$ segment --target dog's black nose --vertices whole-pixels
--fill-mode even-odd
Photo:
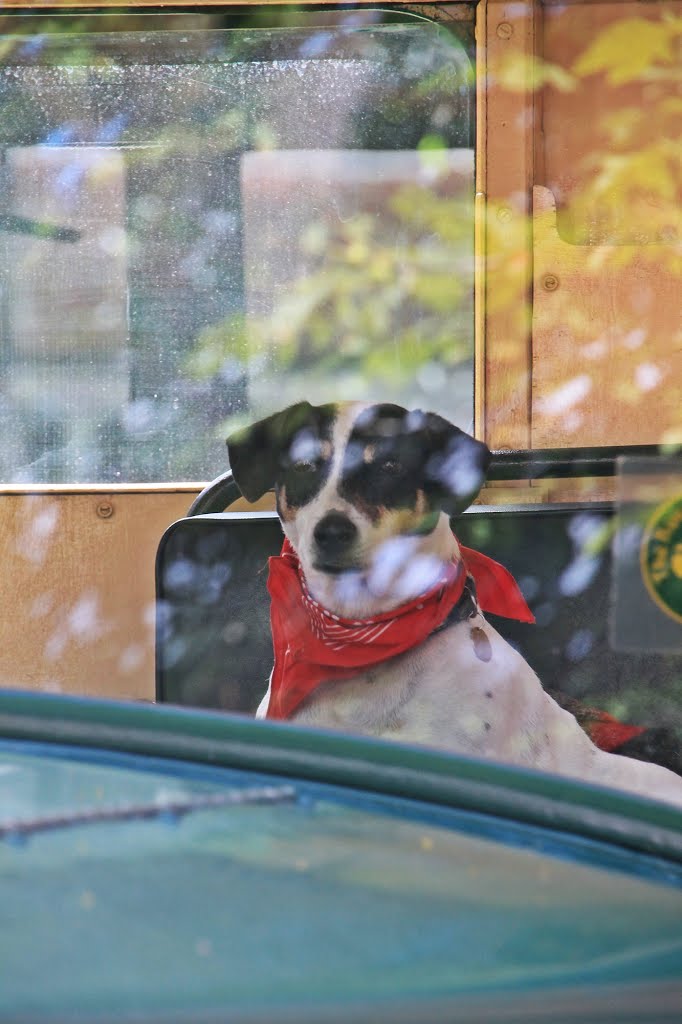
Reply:
[[[320,552],[329,555],[337,555],[347,550],[356,538],[357,528],[347,516],[339,512],[332,511],[324,516],[317,524],[313,534],[315,542]]]

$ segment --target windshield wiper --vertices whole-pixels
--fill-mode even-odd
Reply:
[[[30,818],[0,820],[0,840],[22,840],[39,833],[86,825],[160,818],[172,821],[194,812],[236,806],[270,805],[295,802],[297,796],[295,788],[288,785],[253,787],[234,789],[219,793],[193,795],[186,797],[135,804],[122,804],[99,807],[90,807]]]

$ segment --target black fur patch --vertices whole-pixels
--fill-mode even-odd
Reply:
[[[349,438],[344,462],[340,492],[344,498],[359,507],[376,522],[384,510],[417,509],[427,518],[440,508],[453,515],[463,511],[474,499],[484,482],[490,456],[487,446],[468,435],[437,414],[415,410],[408,411],[394,404],[377,404],[366,409],[358,416]]]
[[[246,500],[255,501],[278,482],[292,483],[292,494],[287,493],[288,504],[300,503],[304,494],[314,495],[324,480],[324,463],[328,472],[329,460],[322,458],[322,441],[330,442],[333,424],[337,414],[337,407],[333,404],[315,407],[306,402],[301,402],[231,435],[227,441],[231,466],[235,480]],[[303,482],[308,473],[303,463],[310,461],[310,480]],[[299,469],[293,469],[296,462]]]
[[[421,492],[423,504],[423,469],[425,458],[425,439],[419,420],[398,405],[382,404],[369,407],[360,414],[353,427],[347,443],[340,486],[340,496],[358,507],[375,523],[384,510],[415,509]],[[431,503],[426,502],[425,513],[432,511]]]
[[[314,407],[309,422],[295,433],[286,447],[282,450],[276,484],[277,501],[284,489],[287,504],[288,509],[297,509],[309,503],[321,489],[329,475],[333,454],[333,450],[331,441],[336,411],[334,406]]]
[[[454,516],[471,503],[484,481],[490,454],[486,446],[436,414],[417,410],[408,411],[394,404],[376,404],[358,414],[346,446],[339,493],[376,522],[386,510],[416,510],[422,527],[432,529],[440,508]],[[279,484],[282,513],[302,507],[319,492],[330,472],[332,433],[338,410],[335,404],[315,406],[303,401],[228,437],[230,464],[238,486],[248,501],[254,501]]]

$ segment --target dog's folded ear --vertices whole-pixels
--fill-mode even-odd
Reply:
[[[465,510],[476,497],[484,484],[491,457],[488,447],[435,413],[424,413],[423,428],[427,438],[427,455],[425,469],[425,489],[430,498],[435,501],[450,515],[455,515]]]
[[[282,452],[287,449],[295,435],[310,422],[313,415],[313,406],[304,400],[232,434],[227,439],[230,466],[235,480],[243,496],[250,502],[258,500],[263,494],[274,486],[281,463]]]

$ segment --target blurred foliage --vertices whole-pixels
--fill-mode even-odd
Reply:
[[[455,365],[471,354],[471,198],[441,198],[434,189],[411,184],[397,188],[386,203],[391,219],[362,214],[346,222],[310,224],[299,239],[300,249],[312,266],[276,304],[271,316],[254,328],[275,345],[278,361],[292,373],[309,367],[330,371],[358,362],[367,376],[384,380],[388,385],[433,359],[445,367]]]
[[[625,17],[608,26],[594,39],[589,42],[585,50],[574,66],[575,75],[584,76],[601,71],[606,72],[609,84],[618,85],[644,77],[650,77],[665,69],[679,73],[679,56],[674,43],[682,34],[682,19],[669,12],[664,11],[664,18],[658,23],[639,17]]]
[[[602,102],[595,104],[598,120],[591,125],[597,141],[592,150],[585,154],[579,170],[583,188],[570,198],[572,220],[596,225],[592,230],[601,237],[616,239],[629,223],[646,223],[648,237],[673,242],[682,238],[682,206],[679,199],[682,179],[682,100],[679,95],[682,48],[682,18],[660,5],[656,5],[661,20],[651,20],[626,14],[602,28],[594,38],[587,39],[580,55],[567,66],[514,52],[504,57],[494,71],[504,88],[511,91],[554,89],[560,92],[575,92],[581,85],[601,90]],[[652,251],[644,248],[638,253],[625,249],[620,255],[623,260],[665,260],[676,275],[682,273],[682,255],[679,247]],[[627,92],[628,84],[648,88],[649,105],[636,102],[640,93]],[[587,263],[593,257],[592,270],[599,273],[598,254],[585,254]],[[612,109],[602,100],[607,92],[611,94]],[[585,236],[582,244],[596,241]]]
[[[601,74],[613,89],[632,83],[644,83],[654,90],[652,107],[645,108],[624,104],[611,115],[603,116],[601,126],[604,142],[601,151],[588,157],[585,169],[591,173],[590,184],[576,200],[577,215],[585,217],[589,209],[598,209],[600,218],[614,231],[626,216],[637,223],[646,220],[651,234],[666,242],[682,239],[682,208],[679,203],[682,178],[682,149],[680,142],[682,127],[682,100],[679,95],[680,63],[682,56],[682,19],[664,11],[661,20],[656,22],[637,17],[624,18],[606,27],[586,48],[572,69],[576,76],[586,78]],[[671,248],[654,253],[643,251],[643,259],[669,260],[670,270],[682,275],[682,250]]]
[[[448,153],[472,147],[471,97],[475,82],[464,25],[455,26],[461,36],[445,44],[442,30],[410,35],[389,15],[375,16],[387,32],[323,25],[306,29],[294,10],[247,12],[235,32],[220,32],[228,22],[221,13],[183,15],[182,26],[207,28],[209,35],[185,38],[187,50],[178,49],[175,32],[146,34],[149,66],[176,61],[183,103],[165,106],[169,86],[161,81],[139,93],[133,110],[126,90],[89,101],[75,114],[61,85],[46,98],[8,77],[0,106],[0,140],[6,147],[104,141],[125,153],[134,401],[149,401],[156,410],[148,428],[129,439],[139,448],[150,438],[144,464],[151,464],[173,422],[187,452],[176,456],[187,474],[208,438],[188,435],[183,419],[187,405],[216,401],[210,434],[222,434],[226,418],[248,414],[248,387],[266,363],[285,385],[349,374],[396,394],[409,391],[422,367],[437,367],[445,397],[450,373],[473,362],[473,198],[470,179],[453,183],[448,176]],[[679,122],[682,106],[677,90],[682,19],[665,10],[659,20],[626,14],[580,43],[580,53],[560,64],[538,56],[526,59],[518,47],[503,48],[489,84],[508,91],[574,93],[587,84],[618,91],[643,82],[659,90],[652,107],[625,101],[600,114],[598,147],[586,154],[579,174],[587,186],[564,200],[558,223],[590,224],[596,238],[620,235],[632,220],[663,240],[681,238]],[[393,183],[349,216],[310,209],[287,244],[281,277],[273,283],[269,309],[252,312],[243,276],[243,213],[239,177],[242,153],[311,147],[309,119],[317,117],[311,143],[324,147],[325,106],[299,108],[303,95],[282,79],[283,95],[253,77],[238,96],[210,76],[219,63],[282,67],[298,59],[302,76],[328,61],[346,69],[372,67],[380,72],[364,80],[353,113],[331,145],[349,149],[417,151],[420,160],[414,182]],[[98,16],[96,33],[88,16],[35,18],[1,40],[3,61],[20,67],[69,68],[72,86],[85,89],[97,68],[105,74],[140,63],[134,44],[119,45],[115,32],[151,27],[146,16],[106,14]],[[504,315],[515,332],[529,331],[530,315],[525,274],[531,224],[490,202],[487,212],[488,266],[495,285],[485,293],[488,313]],[[582,272],[595,280],[628,264],[650,264],[680,277],[682,264],[680,245],[603,247],[583,237]],[[672,385],[667,367],[648,365],[636,343],[651,318],[621,316],[626,360],[632,361],[631,384],[616,383],[613,400],[637,405],[646,389]],[[555,302],[557,329],[581,340],[590,336],[590,312],[560,292]],[[596,338],[584,354],[591,380],[598,373],[604,339]],[[556,379],[556,392],[541,400],[561,403],[564,381]],[[159,459],[157,476],[168,471],[164,457]],[[293,111],[284,131],[281,111]],[[4,29],[20,23],[5,16]]]

